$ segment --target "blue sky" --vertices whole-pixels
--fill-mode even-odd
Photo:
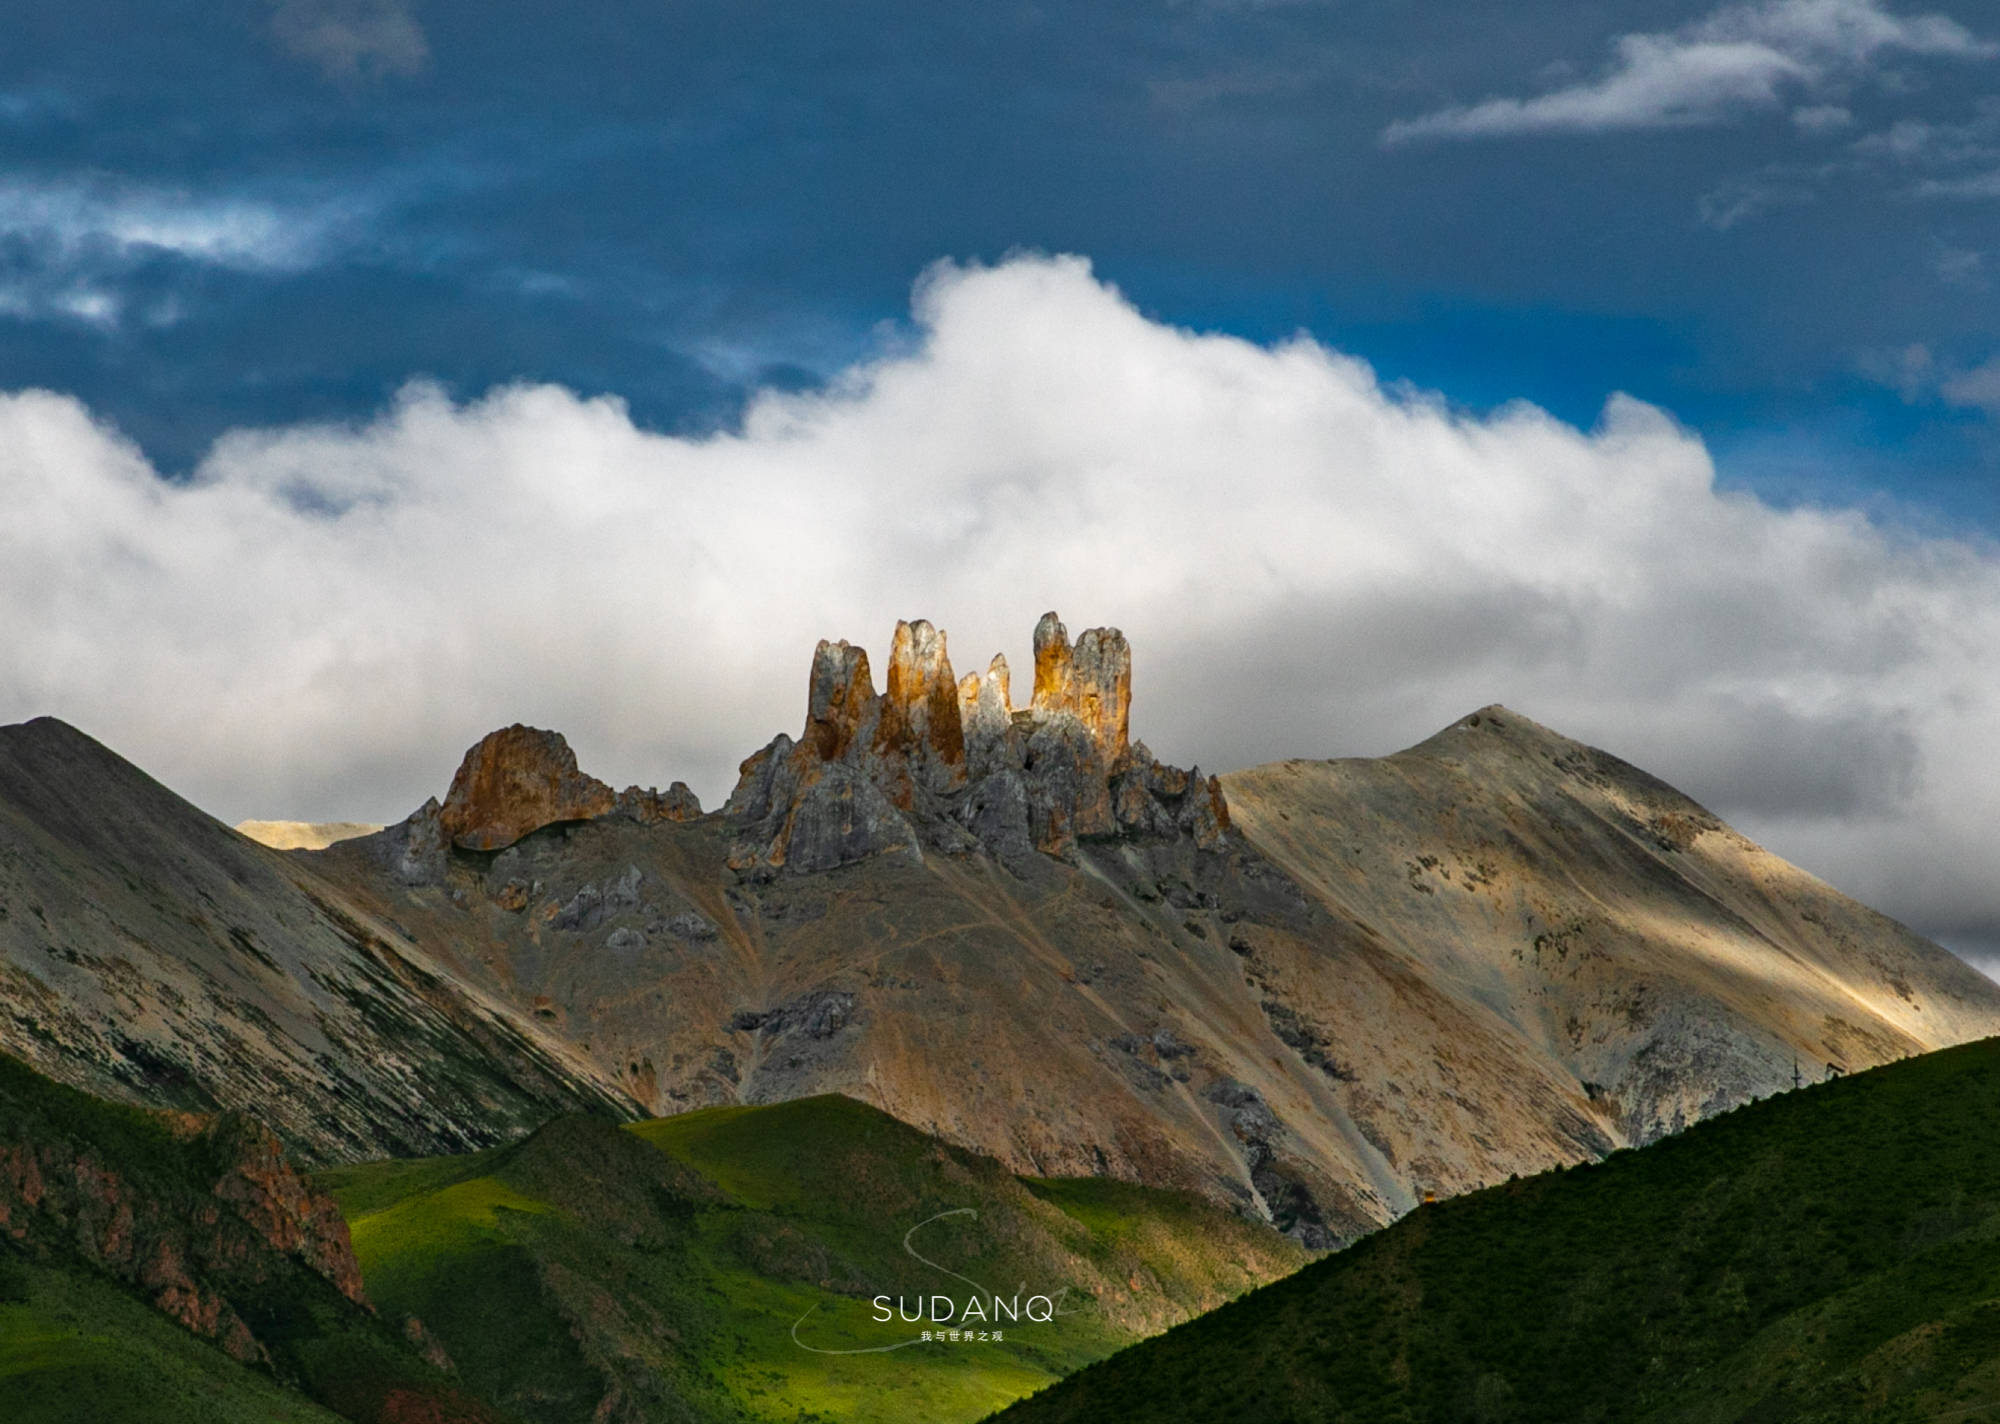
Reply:
[[[0,719],[64,715],[223,817],[391,820],[443,789],[463,748],[516,719],[567,732],[589,771],[621,784],[687,779],[714,806],[743,756],[797,720],[811,644],[844,636],[882,651],[898,617],[934,619],[964,670],[1025,646],[1040,613],[1125,628],[1136,650],[1134,728],[1163,758],[1222,770],[1276,757],[1389,753],[1494,700],[1662,774],[1776,850],[1973,956],[2000,958],[2000,482],[2000,20],[1961,0],[1769,0],[1639,4],[1131,0],[1069,5],[371,0],[115,4],[11,5],[0,85]]]
[[[905,316],[910,283],[933,259],[997,259],[1016,249],[1079,253],[1159,320],[1272,340],[1298,328],[1474,408],[1522,397],[1586,423],[1615,389],[1661,404],[1707,436],[1725,478],[1788,500],[1858,502],[1991,530],[2000,517],[1990,406],[1963,379],[2000,353],[1993,282],[2000,273],[2000,61],[1976,6],[1812,0],[1788,5],[1331,3],[789,4],[665,0],[580,7],[359,0],[162,5],[16,6],[0,68],[0,373],[82,396],[170,470],[190,467],[225,428],[371,414],[410,376],[434,376],[467,396],[518,378],[621,394],[645,424],[679,431],[731,421],[749,387],[822,381]],[[1492,99],[1521,101],[1496,120],[1451,115]],[[1657,71],[1635,73],[1635,36]]]

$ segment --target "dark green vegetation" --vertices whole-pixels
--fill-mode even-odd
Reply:
[[[1987,1040],[1753,1104],[1648,1148],[1425,1207],[1391,1228],[1231,1305],[1089,1369],[1003,1415],[1009,1424],[1231,1421],[1447,1421],[1796,1421],[1932,1421],[2000,1419],[2000,1039]]]
[[[156,1424],[333,1424],[340,1418],[269,1377],[239,1363],[154,1310],[120,1286],[86,1270],[30,1264],[0,1249],[0,1413],[11,1424],[96,1420]]]
[[[388,1314],[415,1313],[452,1355],[466,1384],[514,1414],[548,1424],[590,1418],[602,1405],[617,1420],[969,1420],[1110,1352],[1297,1266],[1304,1255],[1293,1243],[1192,1197],[1106,1182],[1028,1181],[847,1098],[828,1096],[757,1108],[718,1108],[630,1126],[569,1117],[510,1147],[454,1158],[367,1164],[323,1175],[348,1214],[369,1293]],[[877,1353],[829,1354],[912,1341],[925,1326],[874,1321],[872,1296],[1050,1295],[1060,1313],[1049,1323],[1005,1322],[1002,1341],[923,1343]]]
[[[238,1116],[207,1120],[158,1114],[92,1099],[0,1054],[0,1416],[10,1424],[86,1420],[155,1424],[244,1420],[485,1421],[495,1416],[459,1391],[383,1320],[365,1310],[340,1288],[353,1272],[331,1203],[307,1191],[266,1132]]]

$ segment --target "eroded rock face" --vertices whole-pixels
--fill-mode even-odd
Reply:
[[[1117,629],[1087,629],[1072,646],[1064,623],[1051,611],[1034,631],[1035,673],[1031,706],[1012,708],[1009,664],[997,655],[984,673],[954,679],[944,633],[922,619],[897,624],[883,693],[874,693],[866,653],[844,641],[818,644],[809,683],[807,720],[798,742],[782,735],[745,763],[727,809],[739,837],[730,863],[747,874],[809,873],[892,852],[920,858],[925,848],[954,854],[981,847],[1008,861],[1034,851],[1066,857],[1082,839],[1191,837],[1200,849],[1214,848],[1228,829],[1227,809],[1216,781],[1160,764],[1143,745],[1129,742],[1131,658],[1128,642]]]
[[[876,750],[886,761],[901,761],[912,782],[939,792],[963,781],[965,748],[957,685],[947,652],[945,635],[926,620],[897,623],[876,736]],[[913,786],[899,786],[891,794],[898,804],[908,806],[915,792]]]
[[[321,1191],[290,1161],[276,1137],[245,1113],[227,1113],[213,1119],[161,1116],[186,1145],[177,1152],[189,1164],[208,1162],[213,1175],[201,1186],[138,1176],[88,1143],[0,1127],[0,1231],[30,1255],[73,1252],[102,1272],[136,1289],[154,1307],[245,1363],[268,1363],[271,1355],[237,1309],[239,1298],[286,1271],[303,1271],[326,1282],[351,1303],[370,1310],[344,1219],[333,1199]]]
[[[551,824],[595,819],[615,812],[641,824],[697,819],[702,814],[698,799],[684,783],[674,782],[666,791],[632,786],[621,792],[580,771],[575,755],[561,734],[517,724],[489,734],[465,754],[442,807],[434,801],[406,822],[409,869],[402,877],[410,884],[436,883],[442,874],[445,840],[463,850],[498,851]]]
[[[1013,724],[1010,690],[1010,671],[1004,655],[996,654],[984,674],[969,673],[960,680],[958,691],[968,773],[976,778],[1010,762],[1009,745]]]
[[[801,740],[820,761],[838,761],[857,739],[863,739],[872,732],[872,726],[863,726],[872,716],[876,701],[867,653],[843,640],[833,644],[822,639],[815,651],[809,690],[807,724]]]
[[[441,809],[440,823],[453,844],[465,850],[500,850],[541,827],[564,821],[588,820],[612,812],[618,799],[611,787],[581,772],[574,754],[561,734],[516,724],[489,734],[465,754]]]
[[[619,793],[614,808],[617,813],[642,825],[648,825],[666,821],[681,822],[698,819],[703,812],[694,792],[684,782],[674,781],[666,791],[632,786]]]

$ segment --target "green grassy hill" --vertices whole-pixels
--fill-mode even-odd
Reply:
[[[548,1424],[590,1418],[600,1407],[621,1421],[968,1421],[1121,1347],[1297,1267],[1305,1257],[1292,1242],[1189,1196],[1100,1181],[1028,1181],[847,1098],[828,1096],[757,1108],[718,1108],[625,1127],[581,1118],[559,1120],[518,1145],[469,1156],[342,1168],[320,1178],[344,1206],[370,1295],[388,1312],[421,1316],[474,1389],[512,1413]],[[922,1325],[876,1322],[871,1298],[965,1297],[1048,1295],[1060,1313],[1047,1322],[1004,1322],[999,1340],[921,1341]]]
[[[1126,1351],[1005,1412],[1006,1424],[1233,1421],[1393,1424],[1397,1421],[1645,1421],[1652,1423],[2000,1420],[2000,1040],[1987,1040],[1753,1104],[1648,1148],[1424,1207],[1387,1230],[1196,1321]]]

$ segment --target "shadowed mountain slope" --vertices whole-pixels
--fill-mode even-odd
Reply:
[[[213,820],[83,734],[52,718],[0,728],[0,1045],[65,1083],[125,1101],[193,1110],[248,1108],[312,1160],[456,1150],[502,1141],[558,1112],[593,1106],[624,1110],[626,1100],[526,1019],[447,975],[394,925],[357,910],[298,859],[253,843]]]
[[[1078,1374],[999,1416],[1010,1424],[1187,1424],[1254,1419],[1272,1424],[1424,1424],[1479,1420],[1572,1424],[1779,1420],[1913,1424],[1985,1418],[2000,1405],[2000,1309],[1993,1298],[2000,1265],[2000,1043],[1986,1040],[1749,1105],[1645,1149],[1426,1207],[1392,1227],[1287,1279]]]

